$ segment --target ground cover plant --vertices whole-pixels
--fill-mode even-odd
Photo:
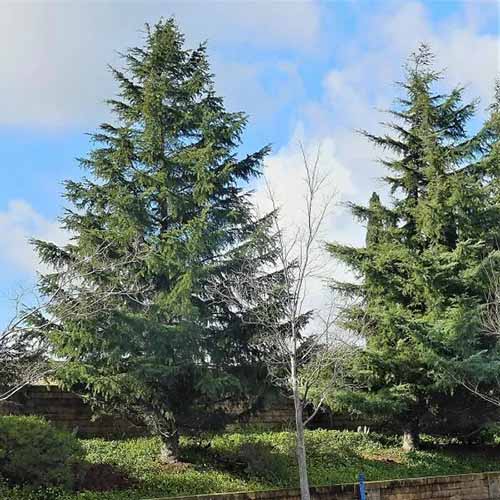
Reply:
[[[181,439],[181,456],[183,463],[172,465],[161,464],[157,457],[162,442],[155,437],[110,441],[100,439],[82,440],[86,462],[97,471],[102,467],[108,480],[107,485],[116,488],[110,491],[84,491],[70,493],[54,488],[34,490],[4,486],[0,491],[0,499],[14,500],[137,500],[146,498],[291,487],[298,487],[298,473],[293,451],[293,433],[289,432],[236,432],[199,439]],[[500,450],[495,446],[464,446],[452,443],[448,440],[424,439],[422,450],[403,452],[396,436],[327,430],[306,431],[306,446],[310,457],[309,472],[312,485],[324,485],[355,481],[359,472],[363,471],[369,480],[454,474],[500,470]],[[105,481],[93,486],[103,489]]]

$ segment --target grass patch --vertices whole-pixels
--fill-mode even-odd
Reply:
[[[136,500],[158,496],[171,496],[291,487],[297,486],[298,479],[293,450],[293,434],[289,432],[250,432],[219,435],[199,441],[184,439],[181,444],[183,465],[174,468],[162,466],[157,460],[160,444],[156,438],[146,438],[112,441],[97,439],[82,441],[87,461],[92,464],[104,464],[128,477],[133,488],[120,491],[67,493],[57,490],[0,489],[0,498],[12,500]],[[377,480],[500,470],[500,450],[496,447],[467,447],[435,443],[428,439],[424,441],[426,449],[405,454],[399,447],[397,439],[381,435],[327,430],[314,430],[306,433],[311,485],[325,485],[355,481],[359,472],[363,471],[368,480]]]

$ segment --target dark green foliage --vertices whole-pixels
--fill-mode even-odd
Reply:
[[[41,418],[32,416],[1,416],[0,421],[0,475],[12,485],[29,485],[34,487],[47,486],[59,486],[70,489],[74,483],[75,466],[79,463],[83,455],[83,450],[79,442],[72,434],[55,428]]]
[[[437,93],[435,89],[442,75],[432,69],[432,53],[423,45],[408,63],[406,80],[401,84],[404,94],[390,112],[394,121],[387,124],[388,135],[376,136],[364,131],[365,137],[391,155],[383,161],[389,172],[384,179],[392,195],[390,206],[383,206],[375,193],[368,207],[352,205],[353,214],[367,225],[366,247],[356,248],[331,243],[329,248],[333,256],[348,265],[359,279],[358,283],[335,283],[335,288],[358,299],[345,316],[345,326],[366,337],[366,348],[360,356],[356,369],[358,378],[368,390],[364,393],[339,395],[338,404],[386,417],[415,433],[425,419],[442,418],[447,407],[461,401],[465,411],[469,397],[459,382],[464,371],[481,373],[485,391],[498,371],[496,339],[486,334],[481,324],[481,311],[487,301],[488,291],[487,269],[498,268],[498,248],[500,221],[500,201],[498,187],[498,110],[492,109],[492,117],[476,135],[467,134],[468,122],[475,112],[477,103],[462,103],[463,88],[455,88],[449,94]],[[479,420],[487,414],[475,407]]]
[[[74,235],[71,245],[61,248],[39,241],[35,243],[43,261],[56,267],[56,273],[42,277],[41,289],[49,295],[57,289],[58,281],[68,262],[77,265],[77,282],[87,284],[77,292],[59,293],[50,312],[56,319],[50,338],[58,355],[65,359],[58,376],[68,385],[87,395],[97,406],[146,421],[162,437],[175,456],[178,431],[192,432],[224,426],[228,419],[225,409],[228,403],[244,403],[242,409],[251,407],[265,389],[265,368],[259,361],[259,352],[250,345],[256,331],[244,318],[251,312],[214,300],[214,289],[220,289],[242,265],[258,273],[262,263],[272,261],[271,241],[268,235],[268,219],[255,219],[244,183],[258,175],[268,147],[240,159],[235,154],[247,121],[245,114],[226,112],[222,99],[215,93],[204,44],[194,50],[185,50],[183,37],[171,19],[146,28],[144,47],[130,49],[123,55],[125,70],[111,70],[120,88],[119,98],[109,101],[115,122],[103,124],[92,137],[94,149],[80,162],[87,175],[83,180],[66,182],[66,197],[74,206],[62,219],[64,227]],[[71,315],[63,315],[70,305]]]

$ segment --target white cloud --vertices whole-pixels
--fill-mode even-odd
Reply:
[[[216,56],[212,59],[218,90],[225,99],[225,104],[229,110],[243,110],[251,115],[254,122],[258,121],[261,128],[268,126],[273,123],[277,126],[282,126],[282,123],[275,123],[279,116],[279,111],[300,101],[305,95],[303,83],[297,64],[285,61],[262,62],[253,64],[229,61]]]
[[[84,1],[62,2],[22,2],[5,0],[0,3],[0,58],[2,62],[2,77],[0,81],[0,123],[11,125],[71,126],[92,125],[106,117],[103,100],[112,96],[115,88],[106,64],[119,64],[117,51],[140,43],[141,31],[145,22],[155,23],[160,17],[176,16],[190,46],[208,39],[210,48],[219,47],[227,49],[224,53],[227,71],[222,67],[218,79],[230,97],[235,96],[243,99],[242,105],[253,110],[241,85],[235,85],[234,80],[247,78],[246,89],[258,82],[258,75],[252,74],[253,63],[238,60],[238,55],[227,56],[235,44],[269,50],[292,49],[300,52],[314,49],[318,41],[320,13],[316,2],[270,3],[264,0],[255,2],[174,2],[90,2]],[[232,86],[227,83],[230,76],[233,82]]]
[[[468,10],[469,16],[464,18],[451,15],[443,20],[432,23],[429,12],[424,3],[414,2],[407,2],[390,15],[379,17],[376,22],[380,29],[377,33],[378,44],[382,40],[387,63],[390,67],[395,68],[413,51],[420,42],[428,43],[436,54],[437,66],[445,68],[448,81],[469,86],[469,95],[480,96],[486,104],[492,95],[494,79],[498,76],[500,69],[500,43],[498,35],[481,32],[480,11]],[[476,2],[484,15],[492,15],[498,24],[500,20],[500,6],[498,2],[492,9],[482,2]]]
[[[56,243],[60,245],[68,242],[68,234],[60,228],[57,222],[51,221],[41,215],[24,200],[11,200],[8,205],[6,210],[0,213],[0,234],[4,235],[0,249],[0,261],[11,270],[32,274],[36,271],[42,271],[46,268],[40,263],[38,258],[29,242],[30,238],[35,238]]]
[[[304,221],[304,205],[303,201],[306,193],[304,180],[305,176],[303,150],[308,163],[312,164],[318,156],[320,170],[328,174],[328,181],[321,196],[328,196],[332,193],[336,193],[337,202],[339,193],[347,195],[352,192],[354,188],[349,170],[338,160],[337,146],[333,137],[307,137],[303,126],[300,122],[296,128],[289,143],[267,158],[264,167],[264,175],[271,188],[288,227],[300,226]],[[258,206],[265,212],[272,208],[264,184],[255,196]]]
[[[279,0],[271,2],[267,0],[234,0],[222,2],[207,2],[195,1],[167,3],[188,34],[196,33],[216,42],[242,43],[267,49],[278,48],[292,48],[301,51],[313,50],[317,46],[321,17],[319,5],[315,0],[301,0],[289,1]]]
[[[366,17],[361,36],[345,48],[344,63],[330,70],[324,81],[326,101],[344,123],[365,128],[376,126],[377,121],[384,118],[378,109],[387,109],[399,91],[393,83],[403,78],[403,67],[409,55],[417,49],[420,43],[428,43],[436,56],[436,69],[444,69],[445,83],[447,87],[464,84],[467,88],[467,98],[480,97],[486,107],[491,97],[494,81],[500,72],[500,41],[498,36],[480,32],[480,22],[464,22],[452,16],[438,22],[433,22],[424,4],[418,2],[394,3],[395,8],[389,12]],[[500,19],[500,4],[497,4],[497,19]]]
[[[289,143],[265,160],[264,174],[266,182],[261,184],[254,195],[254,201],[261,214],[269,213],[276,205],[279,209],[280,224],[285,232],[285,240],[293,255],[297,255],[301,245],[294,247],[292,243],[298,233],[306,227],[306,192],[304,156],[311,167],[317,158],[320,172],[327,175],[326,181],[315,199],[314,210],[316,215],[333,195],[333,202],[325,218],[322,230],[318,236],[317,243],[313,251],[314,266],[322,276],[307,279],[307,285],[305,308],[311,308],[321,311],[329,304],[331,297],[325,289],[325,280],[333,276],[336,264],[325,250],[324,243],[335,238],[339,229],[336,215],[339,210],[338,203],[342,197],[353,193],[354,188],[350,172],[338,159],[337,145],[334,139],[328,136],[307,137],[302,125],[298,124]],[[273,202],[270,197],[269,189],[271,190]]]

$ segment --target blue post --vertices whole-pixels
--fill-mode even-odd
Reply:
[[[365,477],[364,473],[360,473],[359,476],[359,484],[360,500],[366,500],[366,492],[365,481]]]

